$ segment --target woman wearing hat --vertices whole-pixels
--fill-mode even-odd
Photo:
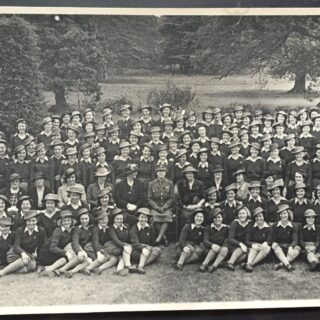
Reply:
[[[102,116],[103,122],[107,130],[111,128],[111,127],[115,125],[115,124],[112,117],[112,110],[107,106],[103,111]]]
[[[80,134],[79,129],[72,125],[70,125],[67,129],[66,131],[67,135],[67,140],[64,141],[64,147],[66,151],[69,148],[76,148],[78,151],[79,147],[79,142],[78,138]]]
[[[161,141],[165,142],[163,143],[167,145],[168,145],[168,140],[173,137],[174,137],[174,131],[173,133],[174,126],[174,122],[171,120],[167,120],[162,123],[163,128],[163,132],[161,136]]]
[[[245,239],[247,230],[250,223],[249,216],[250,218],[250,213],[248,209],[245,205],[241,205],[236,208],[236,212],[237,218],[231,222],[228,237],[228,247],[231,255],[228,261],[227,260],[226,268],[231,271],[235,271],[235,264],[243,262],[247,259],[249,249],[245,243]]]
[[[234,123],[238,123],[240,126],[242,123],[242,119],[244,111],[244,107],[241,105],[236,105],[233,110],[234,112]]]
[[[260,141],[262,145],[262,147],[260,151],[260,155],[266,162],[270,155],[271,150],[270,149],[272,141],[272,135],[268,134],[264,134]]]
[[[179,114],[174,120],[175,126],[174,131],[173,131],[175,136],[179,136],[181,133],[185,131],[185,119],[183,114]]]
[[[187,119],[185,127],[186,130],[190,131],[191,134],[194,139],[196,135],[197,123],[197,117],[196,113],[192,110],[187,114]]]
[[[60,188],[59,186],[58,192],[59,206],[60,208],[65,205],[70,201],[68,192],[69,188],[74,187],[75,187],[82,192],[80,192],[81,195],[80,200],[84,202],[86,201],[86,196],[84,188],[81,184],[76,183],[76,172],[73,168],[69,168],[65,171],[64,176],[64,182]]]
[[[10,158],[8,154],[8,145],[6,140],[0,139],[0,190],[6,186],[6,183],[8,179],[7,174],[9,163],[11,162]]]
[[[100,210],[99,214],[96,218],[97,224],[93,227],[92,232],[92,244],[86,244],[86,250],[91,252],[91,255],[94,256],[94,260],[89,266],[84,269],[84,273],[88,275],[92,272],[98,275],[104,271],[116,265],[118,261],[118,257],[114,256],[111,249],[113,247],[110,236],[109,231],[109,217],[107,213]]]
[[[12,219],[9,217],[2,216],[1,218],[0,216],[0,269],[4,267],[8,264],[7,258],[7,254],[8,252],[12,247],[14,243],[15,239],[15,233],[11,231],[11,227],[13,224]]]
[[[130,146],[129,155],[131,159],[138,159],[141,155],[141,146],[139,140],[140,140],[140,136],[136,133],[132,131],[130,131],[129,136],[129,140]]]
[[[274,133],[274,131],[272,125],[274,121],[274,119],[272,115],[270,114],[265,114],[267,115],[263,116],[262,121],[263,126],[262,131],[263,134],[268,134],[273,135]]]
[[[320,144],[317,144],[315,147],[316,152],[315,153],[315,158],[310,161],[310,175],[311,185],[314,189],[319,183],[320,185]]]
[[[300,127],[302,131],[302,132],[299,137],[298,142],[298,144],[304,148],[306,152],[309,157],[313,156],[314,152],[314,148],[316,143],[314,136],[311,133],[311,128],[313,125],[313,124],[310,120],[301,123]]]
[[[280,158],[284,160],[286,163],[287,164],[295,160],[295,155],[291,152],[295,150],[296,136],[293,134],[288,134],[286,138],[285,139],[287,146],[281,149],[279,153]]]
[[[250,156],[244,160],[244,168],[246,172],[246,177],[249,182],[255,180],[262,181],[264,173],[265,173],[266,169],[266,163],[264,159],[263,159],[259,156],[260,146],[258,143],[252,143],[251,145],[250,152]]]
[[[71,126],[76,127],[74,128],[78,129],[79,133],[83,134],[83,130],[82,125],[83,117],[80,111],[76,110],[71,113],[70,122],[71,120]]]
[[[171,137],[168,141],[168,154],[167,158],[170,163],[174,163],[176,160],[176,155],[177,155],[179,151],[178,146],[179,139],[175,136],[173,137]]]
[[[247,158],[250,154],[250,150],[251,146],[249,142],[249,133],[247,129],[241,129],[239,133],[239,138],[241,142],[240,153],[244,158]]]
[[[240,139],[239,138],[238,134],[239,136],[240,126],[236,123],[232,123],[234,124],[231,124],[230,128],[229,128],[232,134],[231,139],[232,141]]]
[[[283,149],[281,148],[285,147],[285,139],[287,135],[285,133],[285,125],[281,123],[277,122],[273,124],[273,126],[275,129],[275,133],[273,136],[273,143],[277,143],[279,147],[279,149]]]
[[[90,206],[91,209],[97,207],[99,195],[100,192],[105,189],[110,193],[113,191],[114,187],[112,183],[111,183],[107,180],[107,176],[110,175],[110,171],[106,168],[102,167],[97,170],[95,175],[96,177],[96,181],[89,186],[87,190],[87,202]]]
[[[119,146],[119,156],[116,156],[114,160],[111,165],[113,167],[116,180],[116,183],[121,181],[121,180],[125,178],[125,169],[132,161],[131,157],[129,156],[130,148],[131,144],[128,142],[121,142]]]
[[[129,135],[131,125],[131,121],[130,117],[132,109],[132,108],[133,107],[128,104],[124,104],[119,110],[121,117],[122,118],[117,121],[118,128],[119,126],[120,136],[119,134],[120,139],[122,139],[127,140]]]
[[[41,172],[36,172],[33,178],[33,182],[34,184],[30,190],[29,195],[34,205],[34,209],[39,210],[43,210],[45,207],[45,201],[44,201],[47,194],[51,193],[52,191],[45,183],[45,181],[47,177]]]
[[[176,155],[177,162],[170,166],[169,171],[169,176],[170,180],[172,180],[174,184],[176,183],[184,177],[184,175],[183,170],[188,166],[190,166],[190,164],[187,160],[187,150],[185,149],[181,149],[177,152],[179,153]]]
[[[201,148],[198,154],[199,162],[197,168],[198,172],[197,177],[199,180],[203,182],[205,189],[207,189],[211,184],[213,176],[212,172],[214,167],[208,162],[208,154],[209,150],[206,148]]]
[[[262,186],[260,182],[261,181],[251,181],[248,186],[249,192],[249,196],[246,202],[245,202],[250,212],[252,213],[255,208],[259,207],[263,207],[261,208],[266,209],[267,205],[267,203],[265,199],[262,194]]]
[[[276,112],[275,121],[284,125],[285,125],[287,117],[287,113],[286,112],[282,110],[279,110]]]
[[[27,190],[30,182],[31,174],[31,167],[30,162],[26,160],[26,153],[25,146],[23,145],[18,145],[14,150],[14,156],[13,161],[9,164],[8,169],[8,175],[12,174],[13,173],[17,173],[21,176],[21,181],[20,185],[22,189]]]
[[[199,180],[195,178],[197,170],[191,166],[187,166],[183,171],[185,178],[177,182],[177,186],[178,198],[179,204],[181,211],[179,215],[180,220],[179,223],[181,228],[185,223],[189,222],[191,214],[194,210],[201,208],[201,207],[205,201],[204,198],[204,193],[205,189],[203,183]]]
[[[155,232],[149,221],[152,216],[152,214],[148,208],[140,208],[137,212],[138,219],[138,223],[131,228],[130,233],[132,244],[133,251],[131,257],[132,257],[132,261],[138,263],[137,273],[141,274],[145,274],[145,270],[144,267],[156,261],[160,257],[161,253],[161,249],[156,246],[155,237]]]
[[[112,184],[115,184],[116,180],[115,172],[113,166],[107,162],[107,153],[105,149],[101,147],[99,147],[95,150],[95,154],[96,160],[93,166],[93,170],[95,175],[99,169],[105,169],[110,173],[108,174],[107,175],[107,181]]]
[[[140,122],[142,127],[142,131],[145,135],[149,136],[150,134],[150,129],[155,125],[155,121],[152,119],[151,115],[152,107],[148,105],[142,105],[140,108],[141,115]]]
[[[271,245],[272,237],[271,228],[265,221],[265,217],[266,213],[262,207],[257,207],[252,211],[252,215],[255,222],[249,225],[246,231],[245,243],[249,250],[247,261],[245,268],[246,272],[252,272],[254,266],[261,262],[267,257],[271,250]]]
[[[182,270],[184,265],[188,263],[193,263],[199,261],[202,257],[204,253],[204,225],[203,227],[204,219],[204,214],[203,210],[199,208],[193,211],[190,217],[190,223],[185,224],[180,234],[179,241],[176,246],[177,251],[176,254],[176,262],[173,263],[174,268],[178,270]]]
[[[43,271],[40,275],[51,277],[55,275],[54,271],[62,267],[76,257],[76,255],[71,245],[73,232],[73,219],[72,212],[67,210],[61,211],[61,225],[56,227],[53,232],[51,239],[45,247],[41,250],[39,258],[39,265],[45,266]]]
[[[77,273],[82,271],[91,264],[94,258],[90,250],[92,238],[92,226],[90,223],[90,216],[89,212],[87,208],[82,208],[77,212],[77,216],[72,216],[77,218],[78,225],[74,229],[72,236],[72,248],[76,255],[69,260],[64,266],[54,271],[56,275],[65,274],[66,277],[71,278]],[[87,244],[88,246],[88,251],[87,248]]]
[[[67,189],[67,201],[61,208],[61,210],[68,210],[72,212],[75,218],[76,216],[77,218],[78,212],[79,210],[83,208],[87,208],[87,204],[86,200],[82,200],[84,196],[84,198],[86,198],[85,193],[83,187],[72,186]],[[59,202],[60,204],[60,199]]]
[[[285,129],[286,134],[293,134],[296,136],[298,136],[299,131],[299,127],[297,119],[298,119],[298,117],[296,111],[292,110],[292,112],[291,110],[288,117],[288,121],[286,131]]]
[[[45,207],[44,210],[39,210],[38,224],[45,230],[47,238],[51,239],[52,234],[55,229],[58,225],[58,220],[60,223],[60,211],[57,207],[59,202],[58,197],[56,194],[48,193],[44,198]]]
[[[75,148],[70,148],[66,149],[66,159],[62,164],[62,172],[64,176],[66,175],[66,171],[69,169],[73,169],[75,172],[75,174],[76,182],[79,183],[82,181],[80,164],[77,157],[78,153],[77,149]]]
[[[61,181],[63,173],[63,162],[66,158],[63,154],[63,147],[64,145],[62,141],[52,143],[50,147],[53,151],[53,156],[52,154],[51,158],[53,162],[53,166],[54,186],[54,190],[53,190],[56,194],[58,191],[58,189],[61,185]]]
[[[230,183],[234,181],[233,177],[233,173],[243,167],[244,158],[243,157],[240,153],[240,147],[241,143],[238,141],[234,141],[229,145],[231,153],[228,157],[226,162],[228,177],[227,176],[229,184]]]
[[[198,154],[201,148],[200,147],[200,141],[197,139],[192,139],[190,143],[190,151],[187,156],[187,159],[191,166],[192,165],[193,167],[197,167],[197,166],[199,162]],[[179,155],[180,151],[183,150],[189,150],[187,149],[180,148],[180,150],[178,151],[176,156]]]
[[[184,132],[180,134],[179,138],[181,143],[179,147],[179,149],[183,149],[190,150],[191,146],[192,139],[191,132],[187,130],[184,131]],[[197,141],[199,144],[200,146],[200,142],[198,138]]]
[[[10,209],[8,209],[8,214],[12,219],[14,224],[13,224],[12,228],[15,232],[19,227],[24,226],[25,226],[25,221],[24,217],[27,213],[32,207],[33,205],[32,201],[29,196],[25,195],[22,195],[18,200],[16,204],[16,211],[10,211]]]
[[[122,209],[116,208],[112,211],[110,219],[111,225],[109,229],[109,234],[111,238],[111,244],[109,247],[109,254],[119,257],[119,262],[117,266],[116,274],[121,275],[125,275],[129,272],[135,272],[136,268],[132,266],[131,261],[132,247],[131,242],[131,238],[130,234],[129,225],[124,223],[124,219],[125,215]]]
[[[173,107],[172,105],[168,103],[164,103],[164,104],[159,106],[160,115],[160,119],[157,123],[157,125],[162,126],[164,121],[168,120],[172,120]]]
[[[206,219],[205,223],[209,223],[210,220],[212,220],[212,216],[214,211],[217,207],[220,207],[220,205],[217,201],[218,199],[217,190],[215,187],[211,187],[206,190],[205,191],[205,201],[206,201],[203,206],[203,208],[207,213]]]
[[[221,209],[223,210],[224,216],[223,221],[228,225],[230,225],[232,221],[236,218],[236,208],[242,203],[238,201],[237,202],[236,197],[237,187],[235,183],[225,186],[226,200],[221,203]]]
[[[107,142],[107,147],[106,149],[108,150],[106,159],[108,163],[111,163],[114,159],[117,154],[118,154],[119,150],[120,141],[119,134],[119,127],[116,125],[110,128],[109,128],[108,132],[109,138]]]
[[[319,226],[315,223],[315,219],[317,215],[313,209],[309,209],[305,211],[304,216],[305,220],[302,227],[300,228],[299,237],[301,249],[303,250],[306,258],[309,264],[310,271],[315,271],[319,263],[320,253],[319,255],[320,237],[320,233]]]
[[[272,225],[279,220],[279,217],[277,213],[279,206],[283,204],[287,204],[288,200],[282,196],[284,187],[284,184],[282,179],[279,179],[275,180],[271,187],[269,187],[268,191],[271,192],[272,197],[267,201],[267,214],[266,221],[270,224],[268,225]]]
[[[287,166],[284,160],[279,157],[279,147],[277,143],[274,143],[270,145],[270,156],[266,161],[266,170],[274,173],[274,177],[275,176],[284,180],[287,173]]]
[[[8,265],[4,269],[0,270],[0,277],[14,272],[25,273],[31,272],[36,270],[37,258],[43,247],[46,244],[47,240],[45,232],[42,228],[37,225],[37,217],[38,213],[34,210],[29,210],[24,216],[25,226],[19,227],[16,233],[15,240],[13,247],[8,251],[7,257]]]
[[[207,108],[203,113],[202,111],[202,117],[203,123],[206,127],[206,131],[208,136],[211,137],[214,135],[215,131],[214,125],[213,112],[211,108]]]
[[[311,208],[311,202],[306,197],[307,187],[304,182],[299,182],[294,185],[295,191],[295,197],[290,200],[289,201],[289,205],[292,210],[292,218],[291,220],[297,224],[299,227],[304,221],[304,214],[307,209]]]
[[[94,180],[94,165],[93,160],[91,157],[91,152],[93,151],[92,146],[89,145],[91,144],[85,143],[80,146],[79,152],[80,156],[80,162],[79,160],[80,168],[81,183],[84,187],[86,191],[88,187]]]
[[[246,201],[248,197],[249,193],[249,184],[246,180],[245,176],[246,172],[244,169],[240,168],[233,174],[235,177],[236,182],[235,183],[237,190],[236,194],[236,198],[240,201]]]
[[[11,150],[14,150],[17,146],[22,145],[24,145],[26,140],[30,137],[30,135],[27,131],[28,128],[26,120],[22,119],[18,119],[16,122],[16,129],[17,129],[16,133],[11,136],[10,140],[10,144]]]
[[[278,222],[273,224],[272,229],[272,248],[277,258],[281,262],[275,265],[275,269],[277,270],[284,267],[290,272],[294,269],[291,263],[297,258],[300,253],[301,249],[299,246],[299,231],[298,226],[290,221],[289,217],[290,217],[289,207],[287,204],[279,205],[277,212],[280,218]]]
[[[173,221],[172,217],[173,215],[173,205],[174,189],[173,182],[166,178],[167,172],[166,167],[158,166],[155,168],[156,174],[156,179],[148,184],[148,188],[147,197],[148,203],[151,209],[151,213],[153,217],[153,222],[157,233],[157,237],[154,242],[158,244],[163,241],[166,246],[168,243],[166,235],[169,223]]]
[[[256,121],[253,121],[250,125],[250,129],[251,133],[249,139],[250,144],[255,143],[260,144],[260,141],[263,136],[260,132],[260,123]]]
[[[208,161],[215,169],[217,166],[221,166],[224,171],[225,173],[227,169],[227,160],[225,154],[223,154],[220,150],[220,141],[218,138],[214,137],[210,139],[210,152],[208,157]]]
[[[69,127],[70,123],[70,118],[71,114],[68,112],[63,112],[61,115],[61,119],[60,117],[61,123],[60,129],[61,131],[61,140],[64,141],[67,139],[67,128]]]
[[[42,124],[41,126],[42,130],[38,136],[37,138],[38,142],[38,143],[42,143],[47,146],[48,146],[51,144],[52,140],[52,120],[50,117],[46,117],[42,120]]]
[[[103,123],[101,124],[97,124],[95,128],[95,132],[96,136],[95,137],[94,144],[96,148],[100,147],[105,149],[107,148],[107,144],[106,129],[104,124]]]
[[[197,133],[197,139],[199,140],[200,146],[201,148],[205,148],[209,149],[210,147],[210,142],[207,131],[207,128],[205,124],[200,124],[202,123],[198,124]]]
[[[216,208],[213,210],[212,217],[213,223],[205,228],[204,235],[204,244],[208,252],[205,259],[199,268],[199,272],[204,272],[207,270],[211,273],[215,271],[224,260],[228,253],[228,245],[227,243],[229,228],[227,225],[223,224],[223,214],[221,208]],[[214,260],[214,261],[210,266],[209,264]]]
[[[106,188],[99,191],[98,190],[96,207],[91,211],[92,213],[93,218],[96,219],[101,212],[103,212],[110,216],[111,212],[115,207],[115,206],[113,202],[112,191],[110,188]]]
[[[223,126],[222,125],[222,130],[230,130],[230,127],[233,121],[233,119],[232,114],[228,113],[224,113],[221,118]],[[222,131],[219,137],[218,135],[218,138],[220,138],[222,134]]]

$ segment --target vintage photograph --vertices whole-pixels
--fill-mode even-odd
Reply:
[[[318,305],[320,280],[320,124],[320,15],[312,15],[205,15],[163,15],[155,10],[153,15],[77,14],[0,14],[0,290],[0,313],[30,312],[30,307],[49,307],[49,312],[59,312],[65,306],[69,312],[148,309],[152,310],[205,308],[225,308],[267,306]]]

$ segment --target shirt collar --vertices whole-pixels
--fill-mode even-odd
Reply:
[[[288,226],[292,228],[293,228],[293,225],[291,221],[288,221],[288,224],[285,226],[283,225],[281,221],[280,220],[277,224],[277,227],[282,226],[280,227],[286,228]]]
[[[232,159],[237,160],[240,158],[244,158],[243,157],[241,154],[237,154],[239,155],[235,158],[231,153],[228,157],[228,159]]]
[[[39,231],[38,226],[35,226],[34,230],[32,231],[38,232]],[[29,231],[28,227],[25,227],[24,232],[29,232]]]
[[[314,137],[309,133],[306,135],[302,133],[300,136],[300,138],[307,138],[312,137],[310,138]]]
[[[219,228],[213,223],[212,222],[211,227],[212,229],[216,229],[218,231],[222,229],[223,227],[227,227],[227,225],[223,224],[221,224]]]
[[[145,227],[142,227],[140,223],[138,221],[137,226],[137,227],[140,232],[141,229],[150,228],[149,224],[147,223]]]
[[[89,163],[91,164],[92,162],[91,158],[85,159],[83,157],[79,160],[82,162]]]
[[[239,219],[234,219],[234,221],[237,221],[240,225],[244,227],[247,226],[250,221],[251,220],[246,220],[246,222],[245,223],[241,223]]]
[[[255,201],[262,202],[261,196],[259,194],[256,200],[254,199],[253,199],[252,195],[249,195],[249,202],[251,200]]]
[[[19,159],[14,159],[14,163],[26,164],[24,163],[28,164],[29,162],[30,161],[24,160],[21,162],[17,160]]]
[[[309,229],[309,226],[307,224],[302,228],[305,229],[311,230],[311,229],[315,231],[316,231],[315,225],[313,223],[312,225]]]
[[[254,159],[250,156],[246,158],[248,159],[246,160],[249,160],[253,162],[255,162],[260,159],[262,158],[259,156],[258,157]]]
[[[36,158],[36,162],[41,162],[48,161],[48,157],[46,155],[42,160],[38,157]]]
[[[197,227],[196,224],[192,223],[191,224],[191,230],[193,230],[195,228],[199,228],[199,229],[204,227],[201,225]]]
[[[78,207],[82,205],[81,200],[79,200],[77,204]],[[75,206],[71,204],[71,199],[69,199],[67,203],[67,205],[70,205]]]
[[[108,229],[108,226],[104,227],[106,228],[102,227],[99,223],[98,226],[99,230],[103,230],[104,228],[104,230]]]
[[[71,139],[67,139],[65,142],[65,144],[69,144],[68,143],[72,145],[77,144],[75,143],[79,143],[78,139],[76,138],[75,140],[71,141],[69,140]]]
[[[260,228],[256,222],[255,222],[253,227],[258,227],[259,229],[268,228],[269,226],[265,221],[264,223]]]
[[[120,226],[119,227],[114,224],[115,225],[113,225],[115,229],[118,229],[123,230],[124,228],[127,229],[126,225],[123,224]]]
[[[218,151],[215,153],[212,152],[212,150],[210,154],[214,156],[219,155],[217,156],[221,156],[221,154],[220,150],[216,150]]]
[[[299,203],[299,199],[297,198],[295,198],[295,202],[294,200],[295,204]],[[302,202],[302,203],[307,204],[307,200],[305,197]]]
[[[198,167],[204,168],[208,168],[208,162],[205,162],[205,163],[203,166],[201,162],[199,162]]]
[[[270,157],[266,160],[268,161],[273,161],[271,162],[276,163],[282,160],[281,159],[278,155],[277,159],[275,159],[275,160]]]
[[[236,200],[232,200],[234,201],[231,203],[231,206],[230,203],[230,201],[229,203],[226,199],[225,204],[228,204],[229,206],[234,207],[236,207],[237,203]]]
[[[62,233],[63,232],[68,231],[69,233],[72,229],[72,227],[69,228],[69,230],[67,229],[63,226],[61,226]]]

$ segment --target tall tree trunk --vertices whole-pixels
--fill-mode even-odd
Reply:
[[[56,104],[56,108],[58,113],[61,113],[66,110],[65,109],[67,105],[65,94],[65,90],[63,86],[57,86],[54,91]]]
[[[306,92],[306,73],[304,72],[300,72],[302,73],[296,73],[295,77],[295,81],[294,86],[288,93],[302,93]]]

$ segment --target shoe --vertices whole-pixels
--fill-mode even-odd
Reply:
[[[178,263],[176,265],[176,269],[180,271],[184,270],[183,269],[183,265],[182,265]]]
[[[310,266],[309,271],[312,272],[316,271],[317,265],[318,265],[316,261],[314,261],[310,263]]]
[[[87,269],[83,269],[81,273],[84,273],[82,274],[90,276],[91,272],[91,271]]]
[[[61,272],[59,269],[57,269],[53,271],[54,275],[59,277],[59,275],[60,277],[62,273]]]
[[[279,263],[275,265],[275,270],[281,270],[279,269],[283,268],[283,264],[281,263]]]
[[[44,270],[44,271],[40,273],[40,276],[45,277],[49,277],[51,278],[55,276],[55,273],[52,271],[48,271]]]
[[[134,266],[130,266],[126,269],[128,269],[129,273],[137,273],[137,268]]]
[[[67,271],[67,273],[66,271],[64,275],[68,278],[72,278],[74,274],[70,271]]]
[[[285,267],[288,272],[292,272],[294,269],[294,267],[290,264],[286,265]]]
[[[213,273],[217,268],[216,266],[212,265],[208,267],[208,271],[209,273]]]
[[[169,245],[169,243],[167,239],[165,238],[163,238],[163,243],[165,247],[168,247]]]
[[[119,270],[114,272],[115,275],[124,276],[126,276],[129,272],[130,271],[126,268]]]
[[[226,264],[226,269],[230,271],[235,271],[235,268],[233,264],[229,263]]]
[[[36,273],[40,273],[44,271],[45,271],[45,267],[40,265],[38,265],[37,268]]]
[[[101,269],[97,268],[93,269],[92,272],[96,275],[100,275],[103,271]]]
[[[246,272],[250,272],[250,274],[253,270],[252,266],[250,264],[246,264],[244,268],[244,269]]]
[[[137,273],[142,275],[146,273],[145,269],[142,267],[138,267],[136,270]]]
[[[199,267],[199,271],[203,273],[205,273],[207,269],[207,266],[209,265],[205,264],[201,264]]]

